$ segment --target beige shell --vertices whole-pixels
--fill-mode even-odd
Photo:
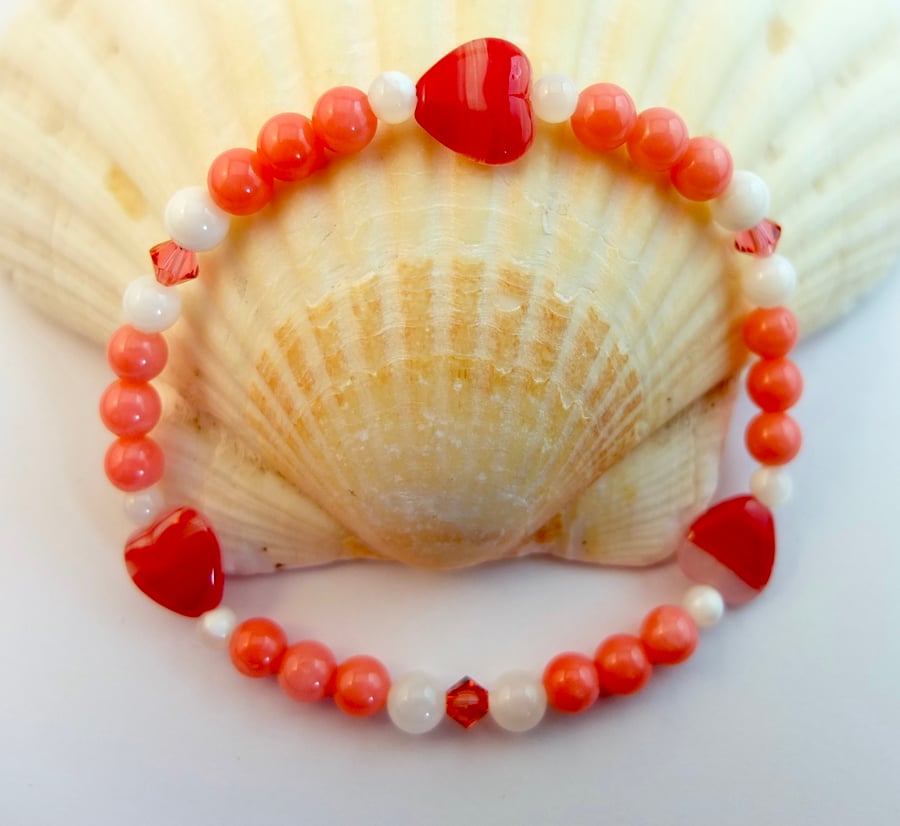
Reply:
[[[162,427],[171,500],[196,502],[210,515],[223,539],[229,569],[243,573],[358,556],[384,557],[424,566],[451,567],[545,551],[580,560],[640,564],[664,558],[711,496],[735,383],[722,383],[740,367],[738,258],[703,206],[685,204],[655,177],[636,174],[620,152],[601,160],[576,146],[567,126],[540,126],[533,151],[508,168],[482,168],[439,147],[412,123],[383,129],[362,156],[335,164],[253,219],[235,221],[227,243],[203,259],[201,282],[186,288],[184,317],[169,338],[175,356],[163,379],[170,414]],[[900,97],[900,12],[892,0],[855,3],[555,2],[223,2],[128,4],[115,0],[41,1],[14,23],[3,46],[0,102],[0,257],[23,293],[72,328],[102,341],[120,321],[119,298],[126,283],[147,268],[146,248],[164,237],[161,210],[175,188],[202,181],[210,159],[227,146],[252,144],[260,123],[279,110],[310,111],[318,94],[336,83],[362,86],[386,67],[417,75],[458,42],[488,34],[505,36],[525,48],[536,74],[563,70],[581,86],[601,79],[619,82],[644,106],[666,104],[682,113],[691,129],[723,139],[740,165],[761,172],[773,191],[773,214],[787,229],[782,247],[802,273],[795,307],[807,333],[841,314],[897,257],[900,235],[884,231],[900,216]]]

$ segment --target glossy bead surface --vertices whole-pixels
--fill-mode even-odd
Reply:
[[[784,504],[791,499],[793,491],[793,482],[789,473],[786,468],[778,466],[764,466],[757,469],[751,476],[750,487],[752,493],[757,500],[770,509]]]
[[[650,663],[668,665],[680,663],[690,657],[696,647],[698,639],[698,628],[692,617],[682,607],[671,605],[663,605],[656,608],[647,615],[641,626],[640,637]]]
[[[760,359],[753,364],[748,372],[746,382],[748,394],[752,401],[765,412],[782,412],[793,406],[799,399],[802,393],[803,385],[802,375],[795,363],[785,357],[775,359]]]
[[[417,103],[417,99],[415,82],[409,76],[397,71],[387,71],[377,76],[369,87],[368,94],[369,105],[377,118],[382,121],[389,124],[396,124],[403,123],[413,117]]]
[[[532,143],[534,135],[533,114],[529,98],[531,78],[530,63],[522,51],[512,43],[498,38],[483,38],[463,44],[440,59],[417,82],[417,103],[415,118],[426,132],[449,149],[481,163],[492,164],[510,163],[521,157]]]
[[[722,143],[710,137],[702,136],[689,139],[684,155],[672,169],[670,174],[672,182],[678,192],[687,199],[697,201],[707,201],[720,195],[727,188],[733,173],[733,162],[731,154]]]
[[[742,330],[744,343],[750,351],[764,358],[776,358],[785,356],[793,349],[799,337],[799,328],[797,320],[792,311],[782,306],[756,308],[745,319]]]
[[[334,702],[343,711],[349,715],[363,717],[370,716],[378,712],[385,706],[390,686],[390,679],[386,668],[378,659],[364,655],[360,655],[349,658],[339,665],[335,673],[334,690]]]
[[[719,591],[708,585],[694,585],[686,591],[682,599],[682,606],[692,618],[700,629],[705,629],[711,628],[719,622],[724,614],[724,599]]]
[[[599,83],[587,87],[579,95],[575,111],[571,119],[571,125],[576,138],[584,145],[595,152],[606,152],[624,144],[635,124],[637,113],[631,96],[622,88],[612,83]]]
[[[198,628],[202,639],[209,645],[218,647],[227,645],[238,623],[237,616],[233,610],[225,606],[221,606],[207,611],[200,616],[198,623]]]
[[[296,643],[287,648],[283,656],[278,676],[279,685],[284,692],[293,699],[300,702],[316,702],[333,693],[334,687],[334,680],[337,664],[331,649],[319,641],[305,640]]]
[[[644,686],[651,676],[652,667],[640,639],[630,634],[616,634],[605,639],[597,648],[594,660],[598,675],[600,689],[602,693],[614,695],[625,695],[637,692]]]
[[[746,170],[735,170],[725,191],[711,202],[712,214],[715,221],[726,230],[737,232],[750,229],[764,220],[769,211],[771,203],[770,192],[764,180],[756,174]]]
[[[573,652],[565,652],[552,659],[546,667],[543,676],[543,684],[549,705],[559,711],[566,713],[581,713],[594,704],[599,696],[599,684],[597,671],[593,660],[581,654]]]
[[[317,137],[310,119],[300,114],[287,112],[275,115],[262,126],[257,138],[257,155],[262,165],[276,179],[284,181],[296,181],[304,179],[322,166],[324,159],[322,147]]]
[[[127,319],[133,327],[144,333],[159,333],[171,327],[178,319],[181,309],[181,299],[176,289],[159,284],[153,276],[142,276],[131,282],[124,291],[122,304]]]
[[[463,728],[467,729],[473,726],[487,715],[489,708],[489,696],[485,688],[469,677],[464,677],[446,691],[445,700],[445,712],[447,716]]]
[[[157,483],[163,475],[165,463],[163,451],[152,438],[146,436],[135,438],[119,438],[111,444],[105,455],[104,468],[109,481],[118,489],[127,492],[139,491]]]
[[[131,437],[141,436],[153,429],[159,420],[162,410],[161,398],[153,386],[145,382],[137,382],[125,379],[119,379],[108,386],[100,398],[100,413],[101,419],[106,428],[118,436]]]
[[[547,706],[547,695],[541,680],[537,677],[525,671],[511,671],[500,676],[491,685],[489,691],[489,714],[502,729],[513,732],[523,732],[533,729],[544,717]]]
[[[271,172],[265,167],[256,152],[246,148],[235,148],[224,151],[214,159],[208,171],[207,184],[211,198],[220,209],[232,215],[245,216],[259,211],[269,203],[273,194],[273,181]]]
[[[158,333],[145,333],[129,325],[123,325],[114,332],[107,345],[107,360],[114,373],[121,378],[137,381],[148,381],[157,376],[164,369],[168,356],[168,348],[164,337]]]
[[[123,507],[127,518],[136,526],[143,527],[152,523],[161,515],[165,508],[165,498],[157,486],[151,486],[146,489],[126,494],[123,499]]]
[[[230,216],[218,207],[211,197],[207,188],[203,186],[191,186],[179,190],[168,200],[164,213],[164,225],[171,239],[184,248],[200,252],[211,250],[223,241],[227,234],[230,226]]]
[[[531,99],[534,115],[542,121],[555,124],[565,122],[575,113],[579,97],[577,89],[571,78],[566,75],[558,73],[551,73],[543,76],[536,81],[531,91]]]
[[[687,127],[682,118],[672,110],[662,107],[653,107],[638,114],[634,126],[628,136],[626,143],[629,155],[637,167],[651,171],[666,171],[675,166],[683,157],[687,151],[689,139]]]
[[[432,676],[420,671],[416,671],[404,675],[394,681],[389,690],[387,702],[387,710],[391,720],[402,731],[412,734],[422,734],[433,730],[442,720],[445,714],[445,696],[442,688]]]
[[[312,120],[316,135],[327,148],[339,154],[350,154],[358,152],[368,145],[374,137],[377,129],[377,119],[369,104],[366,94],[357,88],[346,86],[339,86],[326,91],[315,104]]]
[[[793,295],[797,281],[796,271],[791,261],[782,255],[776,253],[767,257],[753,260],[743,271],[741,277],[741,286],[744,297],[749,303],[762,307],[773,307],[783,304]]]
[[[745,440],[749,453],[759,462],[766,465],[780,465],[788,463],[798,454],[802,444],[802,433],[798,423],[786,413],[761,413],[750,422],[745,432]]]
[[[251,678],[262,678],[277,675],[287,644],[285,633],[278,624],[268,618],[256,617],[244,621],[236,627],[229,641],[229,652],[232,663],[239,672]]]

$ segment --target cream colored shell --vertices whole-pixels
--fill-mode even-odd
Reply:
[[[640,564],[664,558],[712,494],[734,385],[721,385],[740,365],[738,259],[704,207],[684,203],[657,177],[635,174],[621,153],[601,160],[578,148],[567,127],[540,126],[534,148],[521,162],[502,168],[482,168],[452,154],[407,124],[381,129],[371,148],[301,185],[256,218],[236,221],[227,243],[203,259],[201,282],[185,288],[185,316],[170,336],[174,357],[164,377],[171,413],[163,427],[171,498],[196,502],[210,515],[223,539],[230,570],[249,572],[356,556],[395,558],[416,565],[451,567],[531,552],[549,552],[575,559]],[[381,69],[396,68],[416,77],[447,50],[472,36],[502,35],[524,47],[536,72],[567,71],[580,87],[603,78],[627,87],[640,107],[665,104],[681,112],[693,131],[722,138],[740,165],[761,172],[773,190],[773,214],[787,229],[782,248],[795,262],[803,280],[794,305],[807,332],[838,316],[896,258],[900,239],[885,228],[900,215],[900,98],[900,14],[894,2],[833,3],[427,2],[116,2],[44,2],[33,3],[5,38],[0,110],[0,255],[20,290],[72,328],[102,341],[120,321],[119,297],[126,282],[147,269],[146,249],[163,238],[161,210],[175,188],[202,181],[210,159],[227,146],[252,144],[260,123],[278,110],[310,111],[317,95],[335,83],[365,86]]]

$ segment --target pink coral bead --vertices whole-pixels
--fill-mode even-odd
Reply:
[[[100,406],[101,419],[108,430],[119,436],[134,437],[143,435],[153,429],[159,420],[162,408],[159,394],[149,383],[132,381],[127,379],[119,379],[108,386],[101,397]]]
[[[380,661],[370,656],[360,655],[350,658],[338,666],[334,678],[334,700],[336,705],[348,715],[362,717],[374,715],[385,706],[390,686],[390,679],[387,669]]]
[[[332,651],[322,643],[311,640],[305,640],[289,646],[282,659],[278,679],[281,688],[291,698],[300,702],[315,702],[333,693],[336,662]]]
[[[672,169],[670,174],[672,182],[678,192],[687,199],[697,201],[705,201],[716,197],[724,192],[731,180],[733,169],[733,162],[731,154],[723,144],[710,137],[702,136],[690,139],[683,157]]]
[[[609,83],[598,83],[585,88],[579,95],[576,110],[570,121],[574,134],[580,142],[593,151],[602,152],[612,150],[624,143],[634,126],[637,117],[634,103],[629,94],[619,86]]]
[[[350,154],[360,151],[373,139],[377,128],[377,118],[372,110],[365,93],[358,89],[348,86],[339,86],[326,91],[315,104],[312,121],[316,135],[326,147],[337,153]]]
[[[687,151],[689,139],[687,128],[682,118],[672,110],[662,107],[656,107],[645,110],[638,115],[634,126],[627,140],[627,149],[634,163],[640,168],[652,171],[662,171],[669,170],[681,160]]]
[[[127,492],[142,490],[158,482],[162,477],[165,463],[163,451],[153,439],[145,436],[137,438],[118,438],[107,450],[104,463],[105,471],[111,483],[120,490]]]
[[[139,381],[148,381],[158,375],[165,366],[168,356],[168,348],[164,337],[159,333],[146,333],[138,330],[130,325],[124,325],[115,331],[107,345],[107,359],[115,374],[121,378]]]

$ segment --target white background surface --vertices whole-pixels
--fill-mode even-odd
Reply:
[[[799,495],[779,518],[781,562],[766,594],[705,635],[695,657],[685,666],[658,675],[640,696],[603,704],[582,717],[553,719],[526,737],[503,735],[487,722],[466,733],[449,723],[425,739],[407,737],[385,719],[354,721],[327,707],[302,708],[281,695],[274,684],[241,679],[221,653],[202,646],[188,621],[160,610],[131,587],[121,563],[121,542],[128,529],[100,466],[107,438],[96,416],[96,399],[110,378],[101,352],[50,325],[19,300],[4,282],[0,291],[0,555],[0,825],[56,824],[204,826],[208,824],[560,824],[780,826],[859,824],[886,826],[900,822],[900,607],[900,543],[897,538],[900,449],[897,428],[900,403],[900,277],[877,289],[854,316],[800,347],[797,357],[808,383],[799,411],[807,446],[793,468]],[[410,663],[433,671],[450,683],[467,671],[484,683],[510,667],[541,665],[566,647],[590,651],[606,633],[631,627],[646,609],[681,592],[680,576],[671,566],[634,574],[531,561],[448,575],[365,564],[227,584],[226,601],[244,615],[264,613],[281,618],[292,633],[324,638],[340,654],[375,653],[397,672]],[[740,491],[751,468],[739,438],[750,409],[740,409],[723,466],[722,494]],[[3,15],[17,3],[0,0]]]

